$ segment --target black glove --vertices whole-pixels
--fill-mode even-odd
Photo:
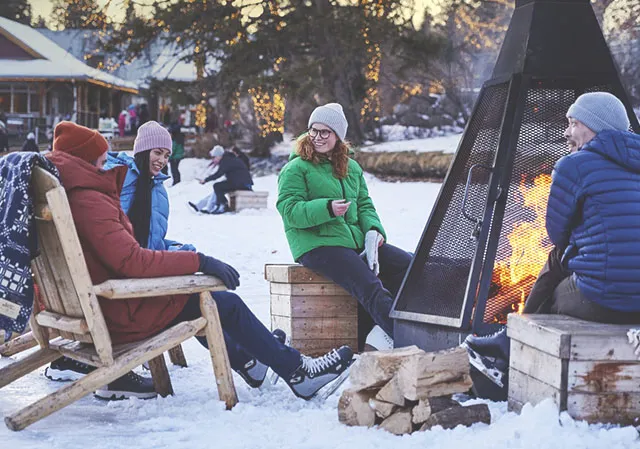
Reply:
[[[226,287],[231,290],[235,290],[240,285],[239,278],[239,273],[231,266],[219,260],[201,253],[197,253],[200,260],[199,271],[205,274],[215,276],[222,280]]]

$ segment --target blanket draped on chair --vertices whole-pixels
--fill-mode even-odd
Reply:
[[[36,164],[59,178],[58,170],[50,161],[38,153],[32,152],[16,152],[0,158],[0,328],[8,332],[23,332],[28,322],[34,304],[34,287],[30,262],[37,254],[37,237],[35,232],[34,209],[30,186],[31,175],[33,168]]]

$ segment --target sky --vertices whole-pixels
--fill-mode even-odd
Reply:
[[[105,6],[109,6],[108,12],[116,21],[120,21],[122,19],[124,12],[124,0],[97,0],[98,4]],[[32,6],[34,16],[43,16],[48,21],[50,17],[52,9],[53,0],[29,0]],[[422,20],[424,11],[426,6],[435,0],[414,0],[415,5],[418,12],[414,18],[414,23],[419,24]],[[154,0],[136,0],[140,3],[152,4]]]

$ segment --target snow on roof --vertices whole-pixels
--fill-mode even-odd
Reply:
[[[139,87],[145,87],[147,81],[152,79],[188,82],[196,81],[197,77],[195,63],[191,61],[185,61],[193,50],[181,49],[175,44],[167,41],[163,37],[159,37],[149,44],[143,53],[129,64],[119,66],[112,72],[118,77],[137,83]],[[42,29],[37,30],[79,59],[87,52],[97,48],[99,37],[97,33],[85,30],[70,29],[59,31]],[[211,59],[207,62],[206,71],[210,73],[218,71],[220,67],[219,61]]]
[[[135,91],[138,89],[136,83],[127,81],[89,66],[80,61],[53,41],[46,37],[35,29],[0,16],[0,33],[4,32],[16,39],[24,46],[42,57],[42,59],[24,60],[16,60],[4,59],[0,65],[0,78],[28,78],[51,79],[69,79],[88,80]]]

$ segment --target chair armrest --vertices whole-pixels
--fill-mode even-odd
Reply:
[[[153,278],[135,279],[123,279],[109,280],[97,285],[92,286],[96,295],[109,299],[123,299],[149,297],[165,295],[198,293],[206,291],[217,291],[226,290],[226,287],[222,281],[216,277],[202,274],[196,275],[174,276]]]

